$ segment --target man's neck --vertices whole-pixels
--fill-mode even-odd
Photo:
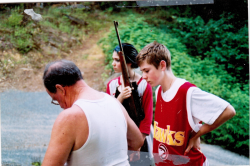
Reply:
[[[68,103],[72,106],[74,102],[78,100],[86,91],[86,89],[91,88],[82,80],[80,80],[76,82],[73,86],[69,86],[68,89],[67,98],[68,96]]]
[[[74,91],[75,93],[74,102],[79,99],[93,100],[97,100],[103,98],[104,96],[105,95],[87,85],[84,81],[85,80],[80,80],[82,81],[77,82],[76,86],[74,87]]]

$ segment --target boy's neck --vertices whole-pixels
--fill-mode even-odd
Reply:
[[[176,78],[172,72],[172,70],[166,70],[164,74],[163,79],[161,83],[161,85],[163,92],[165,92],[170,89],[176,79]]]

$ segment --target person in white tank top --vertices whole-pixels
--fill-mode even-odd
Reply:
[[[60,60],[49,63],[45,68],[43,78],[43,79],[46,90],[52,99],[51,103],[58,105],[64,109],[56,119],[52,130],[51,139],[43,161],[41,166],[61,166],[65,165],[70,166],[111,166],[124,166],[129,165],[127,153],[128,150],[137,150],[143,145],[143,139],[139,129],[129,116],[123,106],[114,98],[102,92],[99,92],[88,86],[85,82],[78,67],[73,62],[65,60]]]

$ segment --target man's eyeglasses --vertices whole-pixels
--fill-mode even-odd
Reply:
[[[55,105],[59,105],[58,101],[52,99],[51,103]]]

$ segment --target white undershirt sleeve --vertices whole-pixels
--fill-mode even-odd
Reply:
[[[195,87],[192,92],[190,97],[191,97],[190,103],[191,105],[191,111],[194,121],[201,121],[207,124],[212,125],[214,122],[226,108],[229,104],[228,102],[219,97],[207,92],[203,91],[200,89],[196,87]]]
[[[155,91],[155,96],[157,102],[157,97],[160,86],[159,85]]]

